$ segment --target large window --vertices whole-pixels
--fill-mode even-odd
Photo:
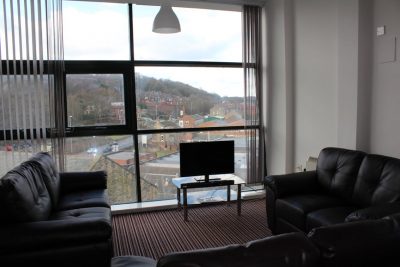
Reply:
[[[152,23],[160,7],[143,5],[91,3],[66,0],[64,6],[66,86],[66,125],[68,138],[66,142],[67,160],[67,170],[89,170],[106,169],[108,173],[110,198],[113,204],[130,202],[174,199],[176,192],[171,185],[171,179],[179,175],[179,143],[203,140],[235,140],[235,170],[237,175],[246,177],[246,132],[250,129],[257,129],[258,125],[245,126],[245,100],[242,61],[242,11],[234,11],[184,7],[173,8],[181,23],[182,32],[173,35],[152,33]]]

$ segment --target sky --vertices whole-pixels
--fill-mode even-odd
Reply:
[[[178,8],[173,8],[180,21],[182,32],[174,34],[158,34],[152,32],[152,23],[160,7],[133,5],[134,23],[134,54],[136,60],[171,60],[240,62],[242,58],[241,35],[241,13],[232,11],[220,11],[200,9]],[[68,1],[63,4],[65,60],[73,59],[86,60],[90,59],[107,60],[129,60],[129,46],[128,9],[126,4],[95,3]],[[243,77],[241,69],[208,68],[139,67],[135,70],[144,75],[183,82],[210,92],[216,93],[222,96],[243,96]]]

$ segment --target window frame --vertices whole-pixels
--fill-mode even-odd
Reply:
[[[230,126],[217,127],[191,128],[157,129],[138,129],[137,120],[137,115],[135,75],[135,67],[213,67],[236,68],[243,68],[243,62],[225,62],[203,61],[175,61],[153,60],[135,60],[134,55],[134,44],[133,40],[134,36],[133,27],[133,4],[127,4],[128,10],[130,60],[68,60],[64,61],[64,67],[63,80],[65,86],[66,84],[66,75],[77,74],[122,74],[124,83],[125,125],[86,126],[72,127],[68,127],[67,101],[66,85],[63,89],[65,118],[65,138],[90,136],[119,135],[131,135],[133,138],[135,160],[136,182],[136,195],[137,203],[142,203],[140,163],[138,141],[139,135],[150,134],[177,133],[186,132],[224,131],[229,130],[247,130],[256,129],[260,135],[261,131],[260,122],[256,125]],[[17,130],[12,130],[12,135],[17,137]],[[48,73],[47,63],[45,61],[45,73]],[[47,129],[48,136],[52,129]],[[25,60],[25,65],[29,63]],[[6,62],[2,62],[4,67]],[[3,67],[3,72],[7,69]],[[1,136],[4,131],[0,131]],[[16,73],[20,72],[17,68]],[[11,135],[6,137],[10,139]]]
[[[130,79],[130,67],[131,69],[130,61],[65,61],[65,72],[63,76],[64,82],[66,86],[66,75],[83,74],[121,74],[123,77],[124,88],[125,118],[125,124],[121,125],[87,126],[71,127],[68,125],[67,102],[67,90],[65,86],[63,94],[64,94],[65,104],[64,102],[65,110],[65,118],[66,136],[69,137],[91,135],[96,131],[96,135],[121,134],[132,134],[133,124],[132,116],[129,116],[129,111],[133,109],[132,100],[132,79]]]

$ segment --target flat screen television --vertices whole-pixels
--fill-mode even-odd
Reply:
[[[234,173],[234,140],[228,141],[216,141],[202,142],[180,143],[180,176],[184,177],[189,176],[205,176],[204,181],[209,183],[209,175]]]

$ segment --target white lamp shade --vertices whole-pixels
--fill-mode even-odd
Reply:
[[[160,9],[154,20],[153,25],[153,32],[160,33],[176,33],[181,31],[180,24],[178,18],[172,9],[171,5],[163,4]]]

